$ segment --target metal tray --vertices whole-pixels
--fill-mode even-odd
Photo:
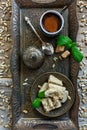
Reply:
[[[12,100],[12,110],[13,116],[12,120],[13,124],[12,129],[15,130],[19,129],[22,130],[34,130],[32,129],[38,130],[42,130],[40,129],[46,130],[50,129],[54,130],[58,129],[59,130],[77,130],[78,128],[78,115],[79,99],[77,89],[77,77],[79,69],[79,64],[73,59],[72,55],[68,58],[60,62],[59,60],[55,63],[55,67],[53,67],[54,63],[54,57],[58,57],[58,53],[51,56],[47,56],[46,55],[44,64],[40,67],[40,69],[35,70],[31,70],[25,66],[22,60],[22,54],[25,48],[29,46],[36,46],[36,44],[39,49],[40,45],[40,44],[37,38],[33,32],[29,27],[24,20],[24,16],[28,16],[30,18],[36,29],[42,38],[43,40],[51,42],[54,46],[55,48],[56,37],[51,39],[43,35],[39,27],[39,19],[42,13],[47,10],[52,9],[54,9],[60,11],[64,6],[68,5],[70,1],[66,0],[63,4],[57,0],[55,1],[53,5],[52,3],[46,4],[37,4],[31,1],[25,0],[25,2],[20,0],[16,0],[16,2],[13,0],[13,10],[12,25],[13,37],[14,45],[11,58],[11,70],[13,79],[14,89],[13,87]],[[54,118],[52,120],[41,115],[36,111],[32,109],[31,105],[30,94],[30,88],[37,76],[39,76],[46,72],[59,72],[67,76],[72,82],[75,88],[76,93],[74,105],[72,107],[69,112],[60,117]],[[60,34],[69,35],[75,42],[78,29],[78,24],[76,14],[76,1],[74,0],[63,14],[65,22],[65,24],[63,30]],[[25,86],[24,84],[26,80],[27,78],[27,83]],[[24,112],[26,109],[28,113]]]

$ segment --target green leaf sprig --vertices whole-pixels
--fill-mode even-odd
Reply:
[[[32,103],[32,107],[35,108],[36,108],[40,107],[42,99],[43,98],[45,97],[45,91],[40,92],[38,93],[38,97],[36,98],[35,99]]]
[[[61,46],[65,46],[68,50],[70,50],[74,58],[77,62],[81,62],[83,58],[83,55],[78,48],[76,42],[74,42],[71,40],[72,39],[67,36],[66,36],[61,35],[57,37],[57,45]]]
[[[43,98],[45,97],[45,91],[42,91],[38,93],[38,97],[42,99]]]
[[[36,98],[32,103],[32,107],[35,108],[36,108],[40,107],[41,103],[41,99],[40,98]]]

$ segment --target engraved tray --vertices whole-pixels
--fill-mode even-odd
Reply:
[[[14,44],[11,59],[11,69],[13,81],[14,86],[12,96],[12,116],[13,114],[12,123],[12,129],[15,130],[78,130],[78,116],[79,98],[77,90],[77,79],[79,68],[79,64],[73,59],[72,55],[68,58],[60,62],[61,61],[54,62],[54,57],[58,57],[58,54],[54,54],[51,56],[46,56],[45,59],[44,63],[39,69],[35,70],[31,70],[25,66],[22,60],[22,54],[27,47],[32,45],[37,47],[40,48],[41,44],[38,39],[30,28],[26,23],[24,20],[24,17],[27,16],[30,18],[34,26],[40,35],[43,40],[48,42],[52,42],[53,43],[55,49],[56,36],[55,38],[48,38],[42,34],[42,33],[39,26],[39,19],[42,13],[47,10],[50,9],[54,9],[60,11],[63,7],[67,5],[71,2],[70,6],[68,8],[63,14],[64,20],[65,20],[65,24],[63,29],[64,30],[60,33],[64,35],[69,35],[75,42],[78,29],[78,24],[76,14],[76,1],[66,0],[63,3],[63,0],[56,0],[56,2],[47,4],[37,4],[31,1],[25,0],[13,0],[13,11],[12,24],[13,38]],[[72,107],[69,112],[60,117],[50,119],[43,116],[36,111],[32,109],[31,105],[30,94],[30,90],[31,86],[36,78],[46,72],[59,72],[67,76],[72,82],[74,86],[76,94],[74,105]],[[24,85],[26,78],[28,83]],[[28,111],[28,113],[24,113],[24,109]],[[55,62],[55,67],[53,67],[53,66]]]

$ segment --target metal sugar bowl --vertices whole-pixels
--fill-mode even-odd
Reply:
[[[31,69],[36,69],[41,67],[44,61],[44,54],[41,50],[36,47],[31,46],[29,47],[24,51],[23,56],[23,60],[25,65],[27,66]]]

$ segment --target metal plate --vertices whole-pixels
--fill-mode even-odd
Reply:
[[[69,111],[69,110],[73,104],[74,103],[75,95],[75,90],[73,85],[69,79],[64,75],[60,73],[56,72],[47,72],[49,73],[45,73],[41,75],[37,78],[33,84],[33,86],[31,88],[31,101],[33,102],[37,96],[39,90],[38,85],[42,85],[43,83],[47,82],[50,75],[53,75],[60,80],[61,80],[66,88],[66,91],[67,89],[71,98],[71,100],[67,99],[67,101],[65,103],[64,102],[60,108],[53,110],[48,113],[45,112],[42,106],[38,108],[36,108],[37,111],[43,115],[49,117],[56,117],[60,116],[64,114],[68,111]]]

